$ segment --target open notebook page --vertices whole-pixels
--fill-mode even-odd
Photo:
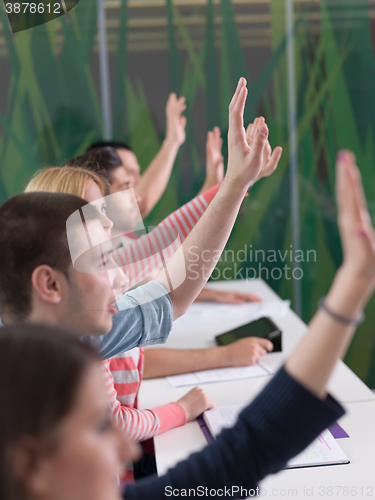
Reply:
[[[302,452],[288,462],[286,468],[296,468],[317,466],[324,465],[329,465],[348,464],[349,460],[336,441],[329,430],[325,430]],[[222,429],[232,427],[236,423],[239,414],[243,409],[245,405],[235,405],[231,406],[226,406],[216,407],[203,413],[203,418],[212,436],[216,436],[220,433]]]

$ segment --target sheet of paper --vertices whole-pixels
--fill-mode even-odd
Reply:
[[[181,317],[175,321],[175,324],[186,325],[192,325],[216,322],[228,322],[239,321],[247,322],[254,321],[262,317],[277,316],[283,316],[287,311],[290,305],[290,300],[284,301],[267,301],[259,303],[247,303],[242,305],[228,304],[222,304],[207,302],[197,302],[193,303],[187,312]]]
[[[338,464],[347,463],[349,462],[348,458],[333,437],[329,430],[326,430],[316,438],[305,450],[289,461],[286,468],[305,467],[320,465]]]
[[[203,418],[212,436],[216,436],[220,433],[222,429],[227,428],[233,427],[237,421],[239,414],[246,405],[232,405],[230,406],[219,406],[212,409],[204,412]]]
[[[209,383],[235,380],[266,376],[273,373],[268,370],[258,363],[248,367],[233,367],[207,370],[180,375],[170,376],[166,378],[172,387],[191,386],[190,385],[194,386]]]

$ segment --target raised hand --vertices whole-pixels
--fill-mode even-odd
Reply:
[[[281,156],[282,148],[275,148],[266,165],[264,165],[263,156],[268,140],[268,129],[265,123],[259,124],[254,130],[254,138],[251,148],[248,142],[245,129],[243,123],[243,116],[247,95],[246,80],[240,77],[237,88],[229,106],[228,154],[228,163],[227,178],[238,187],[243,188],[246,190],[258,179],[263,176],[265,169],[270,170],[275,170]]]
[[[263,152],[263,163],[261,171],[259,175],[254,182],[258,181],[260,178],[269,176],[274,172],[277,166],[277,162],[271,161],[272,155],[275,154],[281,156],[282,149],[279,147],[274,149],[276,150],[272,154],[272,149],[268,139]],[[259,127],[265,124],[265,119],[262,117],[260,117],[255,119],[253,124],[249,124],[246,131],[246,135],[247,141],[250,147],[252,147],[254,141],[254,137],[255,133]]]
[[[214,127],[213,131],[209,131],[207,134],[206,149],[206,183],[209,182],[212,186],[222,181],[224,176],[224,158],[221,151],[222,147],[223,141],[220,134],[220,127]]]
[[[360,172],[357,166],[355,157],[352,152],[346,150],[340,152],[337,157],[336,174],[336,193],[338,209],[338,222],[343,252],[343,267],[370,279],[375,278],[375,233],[371,223],[371,219],[368,210],[362,184]]]
[[[186,136],[185,132],[186,122],[186,117],[182,116],[183,111],[186,110],[185,97],[177,98],[176,93],[170,93],[166,106],[166,136],[165,140],[180,147],[184,143]]]

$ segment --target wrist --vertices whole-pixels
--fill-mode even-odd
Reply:
[[[248,190],[251,187],[252,183],[244,185],[240,180],[231,178],[230,176],[226,175],[223,180],[220,187],[221,188],[232,195],[242,199],[245,197]]]
[[[178,151],[180,145],[177,139],[173,138],[167,136],[164,140],[162,144],[162,148],[163,148],[174,151]]]
[[[218,346],[211,348],[214,352],[215,366],[218,368],[223,368],[235,366],[235,360],[232,359],[231,350],[230,346]]]
[[[338,270],[336,276],[340,281],[349,283],[357,289],[362,290],[366,290],[370,287],[374,285],[375,278],[372,274],[368,273],[366,269],[359,268],[355,266],[353,266],[344,263]]]
[[[374,284],[374,279],[349,266],[343,265],[337,272],[331,288],[325,299],[325,305],[335,313],[344,317],[354,317],[361,313],[365,307],[372,293]]]

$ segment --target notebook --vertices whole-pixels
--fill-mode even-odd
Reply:
[[[342,450],[330,431],[327,429],[318,436],[308,447],[295,457],[288,462],[286,469],[309,467],[329,465],[347,464],[351,462]],[[216,407],[203,413],[203,419],[212,437],[216,437],[222,429],[231,427],[236,423],[239,414],[245,406],[243,405],[237,405],[233,406],[226,406]]]

